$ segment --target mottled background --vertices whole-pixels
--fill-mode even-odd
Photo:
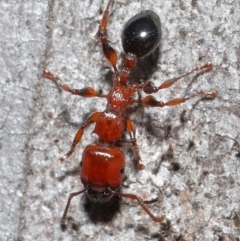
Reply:
[[[121,200],[115,199],[107,205],[99,207],[87,203],[84,195],[74,198],[69,211],[67,228],[64,233],[60,227],[60,219],[70,192],[83,189],[78,174],[78,168],[81,154],[85,145],[97,141],[97,137],[92,134],[93,126],[86,130],[82,143],[71,158],[62,165],[57,158],[66,153],[79,126],[88,115],[97,110],[104,110],[106,102],[100,99],[84,99],[60,91],[54,83],[41,77],[43,69],[47,68],[62,78],[71,86],[78,88],[90,86],[107,94],[111,81],[111,71],[107,62],[103,57],[97,36],[98,26],[104,8],[107,4],[107,0],[33,1],[1,0],[0,5],[0,80],[1,86],[0,101],[0,240],[118,240],[230,240],[239,241],[240,233],[240,172],[239,168],[240,156],[240,42],[240,4],[238,0],[188,1],[139,0],[133,1],[121,0],[115,1],[108,29],[108,35],[111,43],[121,55],[121,32],[125,22],[131,17],[143,9],[152,9],[160,16],[162,25],[162,40],[159,50],[140,63],[138,69],[133,74],[133,81],[141,82],[151,78],[158,86],[166,79],[182,74],[196,67],[211,61],[215,67],[212,71],[199,74],[193,74],[177,83],[169,89],[161,91],[155,95],[157,99],[165,101],[173,98],[185,96],[200,90],[212,90],[218,92],[217,99],[200,101],[196,98],[176,107],[158,109],[135,106],[128,113],[137,126],[137,136],[141,155],[146,168],[142,171],[137,171],[132,163],[133,156],[128,136],[124,135],[119,143],[126,155],[126,180],[121,192],[137,194],[147,201],[149,209],[157,215],[166,214],[167,220],[162,224],[154,223],[135,202],[125,199]],[[141,92],[136,98],[145,96]]]

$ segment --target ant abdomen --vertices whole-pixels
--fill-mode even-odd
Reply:
[[[123,30],[122,37],[122,42],[123,48],[125,53],[130,53],[135,55],[139,58],[144,57],[154,51],[158,46],[160,42],[161,38],[161,25],[159,16],[155,12],[148,10],[141,12],[137,14],[126,23]]]

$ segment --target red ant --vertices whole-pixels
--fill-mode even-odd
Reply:
[[[107,95],[101,94],[90,87],[79,89],[72,89],[67,85],[62,82],[59,78],[46,70],[43,72],[43,76],[55,82],[65,91],[85,97],[99,97],[107,99],[107,105],[105,111],[93,113],[82,125],[77,132],[74,139],[69,152],[64,156],[60,158],[61,163],[72,154],[76,146],[81,140],[85,128],[95,122],[95,128],[93,132],[99,136],[99,144],[89,144],[85,149],[82,156],[80,176],[85,189],[78,192],[71,193],[61,220],[61,224],[65,225],[67,214],[72,198],[85,192],[89,199],[94,202],[107,202],[115,195],[136,200],[152,219],[157,222],[161,222],[165,219],[165,215],[158,217],[153,215],[141,199],[141,198],[133,194],[128,194],[117,192],[122,184],[124,175],[125,159],[123,152],[113,144],[121,138],[125,128],[130,135],[130,139],[135,156],[136,163],[138,169],[143,169],[144,165],[142,163],[136,139],[136,128],[133,122],[126,115],[126,108],[134,104],[141,104],[148,107],[161,107],[178,105],[194,97],[199,96],[212,99],[216,97],[216,92],[208,92],[200,91],[184,98],[173,99],[165,103],[157,100],[151,95],[146,96],[145,98],[136,100],[132,98],[133,94],[141,90],[148,94],[155,93],[162,89],[168,88],[180,79],[196,71],[203,70],[211,70],[213,66],[209,63],[201,67],[196,68],[185,74],[165,81],[162,85],[156,88],[151,81],[147,81],[141,84],[135,84],[129,85],[128,81],[131,71],[136,65],[138,58],[142,58],[153,52],[159,46],[161,35],[161,26],[159,17],[153,11],[142,11],[129,20],[124,28],[122,36],[123,47],[125,54],[123,58],[123,68],[120,72],[117,67],[117,54],[114,48],[109,45],[106,33],[106,29],[109,18],[109,9],[114,0],[109,0],[107,7],[104,12],[99,28],[99,35],[105,57],[110,63],[114,70],[115,75],[112,86]]]

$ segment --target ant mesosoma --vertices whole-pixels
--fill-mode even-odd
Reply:
[[[168,88],[180,79],[196,71],[203,70],[211,70],[213,64],[209,63],[201,67],[196,68],[185,74],[165,81],[162,85],[156,88],[151,81],[147,81],[141,84],[128,84],[131,70],[136,66],[137,58],[142,58],[153,52],[159,46],[161,35],[161,25],[160,20],[157,14],[151,11],[142,11],[129,20],[125,26],[122,35],[122,42],[125,55],[123,58],[123,67],[120,72],[117,67],[117,54],[114,48],[109,45],[106,33],[106,29],[109,19],[109,9],[114,0],[109,0],[108,4],[104,12],[99,28],[99,36],[104,55],[114,69],[115,76],[111,87],[108,94],[101,94],[90,87],[79,89],[72,89],[61,81],[58,77],[46,70],[43,72],[43,76],[55,82],[65,91],[85,97],[99,97],[108,99],[106,109],[102,112],[95,112],[84,122],[77,132],[74,139],[69,152],[64,156],[60,158],[61,163],[72,154],[76,146],[81,140],[85,128],[95,122],[95,128],[93,132],[99,136],[99,144],[89,144],[84,150],[82,155],[80,177],[85,189],[78,192],[71,193],[61,220],[61,224],[65,225],[67,214],[72,198],[85,192],[89,199],[94,202],[107,202],[115,195],[136,200],[152,219],[157,222],[161,222],[165,219],[165,215],[158,217],[153,215],[141,199],[141,198],[133,194],[128,194],[117,192],[122,184],[124,175],[125,159],[123,152],[113,144],[121,138],[125,128],[130,136],[130,140],[135,157],[137,168],[141,170],[145,167],[142,163],[136,139],[136,128],[131,119],[126,116],[126,108],[134,104],[141,104],[148,107],[161,107],[178,105],[196,96],[213,99],[216,95],[216,92],[210,92],[200,91],[184,98],[173,99],[167,102],[157,101],[151,94],[142,99],[135,100],[132,96],[136,92],[141,90],[148,94],[155,93],[162,89]]]

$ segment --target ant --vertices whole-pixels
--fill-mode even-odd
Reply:
[[[65,91],[84,97],[98,97],[107,99],[107,105],[105,111],[92,113],[78,130],[72,143],[70,151],[60,159],[61,163],[73,153],[77,144],[81,141],[84,131],[90,124],[95,123],[94,133],[98,135],[99,139],[99,144],[91,144],[86,147],[83,152],[80,164],[80,177],[85,189],[70,194],[60,224],[65,225],[67,214],[72,198],[81,194],[85,193],[92,202],[107,202],[114,196],[129,198],[137,201],[138,203],[154,221],[161,222],[165,219],[165,215],[159,217],[152,214],[139,196],[132,194],[120,193],[118,190],[122,184],[124,176],[125,158],[122,150],[114,145],[122,136],[125,128],[130,136],[131,145],[135,156],[136,166],[141,171],[144,167],[139,152],[136,137],[136,128],[132,120],[126,116],[126,109],[133,104],[140,104],[149,107],[156,107],[173,106],[178,105],[194,97],[198,96],[212,99],[216,97],[217,92],[210,92],[200,91],[184,98],[173,99],[167,102],[158,101],[151,95],[147,95],[145,98],[137,100],[131,97],[136,92],[141,90],[148,94],[156,93],[160,90],[170,87],[180,79],[194,72],[202,70],[211,70],[213,66],[211,63],[198,67],[183,75],[167,80],[157,88],[151,81],[147,81],[141,84],[128,84],[131,70],[136,66],[137,59],[145,57],[154,51],[159,45],[161,37],[161,24],[158,15],[152,11],[142,11],[129,20],[124,27],[122,35],[122,43],[125,54],[123,58],[123,68],[119,72],[117,65],[118,56],[114,48],[110,46],[106,33],[106,29],[109,19],[109,10],[114,0],[109,0],[108,4],[103,14],[99,29],[99,36],[105,58],[109,61],[114,70],[115,75],[112,86],[107,94],[102,94],[89,87],[81,89],[72,89],[67,84],[62,83],[61,79],[48,71],[44,69],[43,76],[55,82]]]

